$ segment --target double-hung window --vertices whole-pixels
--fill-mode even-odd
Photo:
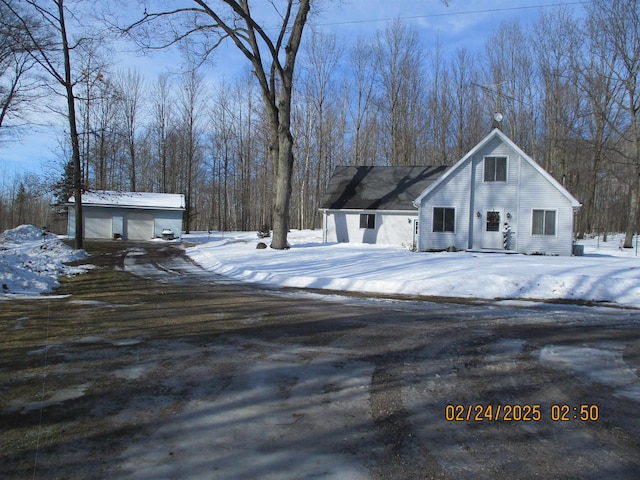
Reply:
[[[363,229],[375,229],[375,219],[376,215],[374,214],[360,214],[360,228]]]
[[[433,207],[433,232],[455,232],[455,209],[453,208]]]
[[[484,157],[484,182],[507,182],[507,157]]]
[[[551,210],[533,209],[532,220],[532,235],[542,235],[555,236],[556,232],[556,210]]]

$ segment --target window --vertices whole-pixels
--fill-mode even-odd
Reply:
[[[500,229],[500,211],[488,211],[486,215],[486,232],[498,232]]]
[[[484,157],[484,182],[506,182],[507,178],[507,157]]]
[[[360,214],[360,228],[363,229],[375,229],[375,214]]]
[[[545,235],[554,236],[556,233],[556,211],[552,210],[533,210],[532,227],[532,235]]]
[[[434,207],[433,212],[433,232],[454,232],[455,220],[455,208],[448,208]]]

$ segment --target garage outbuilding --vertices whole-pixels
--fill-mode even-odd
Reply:
[[[173,236],[180,238],[182,229],[182,220],[185,207],[185,199],[183,194],[150,193],[144,192],[88,191],[82,194],[83,226],[83,237],[87,239],[103,239],[147,240],[166,237],[168,231]],[[75,218],[74,197],[69,199],[68,232],[69,237],[75,237]]]

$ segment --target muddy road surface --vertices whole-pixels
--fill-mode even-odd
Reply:
[[[270,289],[231,282],[203,271],[188,261],[181,245],[113,243],[87,245],[93,267],[87,274],[66,280],[54,294],[37,299],[0,301],[0,470],[3,479],[99,479],[422,479],[637,478],[640,471],[640,313],[635,310],[536,303],[488,303],[462,304],[348,296],[325,293]]]

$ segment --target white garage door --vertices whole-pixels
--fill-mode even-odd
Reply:
[[[154,221],[152,213],[140,212],[128,212],[126,218],[126,227],[125,238],[128,240],[148,240],[154,237]]]
[[[87,210],[84,214],[84,221],[83,226],[84,234],[84,238],[91,239],[110,239],[112,235],[112,215],[108,212]]]

